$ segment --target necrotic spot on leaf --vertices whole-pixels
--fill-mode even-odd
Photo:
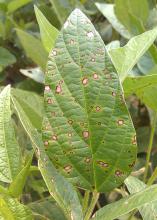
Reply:
[[[72,169],[72,166],[70,165],[66,165],[64,168],[64,170],[68,173],[70,173]]]
[[[52,138],[52,140],[56,141],[57,140],[57,136],[55,135],[53,135]]]
[[[57,55],[57,50],[53,49],[52,51],[52,55],[55,56]]]
[[[122,171],[118,170],[116,170],[115,173],[115,175],[119,177],[122,176]]]
[[[45,92],[49,92],[50,90],[50,86],[49,85],[45,85]]]
[[[46,140],[44,143],[45,146],[48,146],[49,144],[48,140],[47,142]]]
[[[90,39],[93,39],[94,37],[94,33],[92,31],[87,33],[87,37]]]
[[[101,161],[97,161],[97,162],[101,167],[106,168],[109,166],[108,163]]]
[[[83,131],[83,137],[85,138],[89,138],[89,132],[87,131]]]
[[[87,78],[83,78],[82,83],[83,85],[87,85],[88,83],[88,79]]]
[[[62,88],[60,84],[56,86],[56,93],[58,94],[62,92]]]
[[[96,81],[98,79],[98,75],[95,73],[94,72],[93,77]]]
[[[96,106],[96,110],[97,112],[100,111],[101,107],[100,109],[100,106]]]
[[[120,126],[124,124],[124,120],[121,119],[117,121],[117,124]]]

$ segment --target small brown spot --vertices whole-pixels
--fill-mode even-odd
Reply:
[[[109,166],[108,163],[101,161],[97,161],[97,162],[101,167],[106,168]]]
[[[49,92],[51,90],[49,85],[45,85],[45,92]]]
[[[88,79],[87,78],[83,78],[82,83],[83,85],[87,85],[88,83]]]
[[[135,134],[132,140],[132,144],[135,145],[137,144],[137,141],[136,136]]]
[[[91,161],[91,158],[87,158],[89,157],[85,158],[85,162],[88,163],[92,162]]]
[[[96,106],[96,110],[97,112],[100,111],[101,107],[100,109],[100,106]]]
[[[122,176],[122,171],[118,170],[116,170],[115,173],[115,175],[119,177]]]
[[[96,81],[98,79],[98,75],[95,73],[94,72],[93,77]]]
[[[112,92],[112,96],[116,97],[114,96],[116,96],[116,93],[114,92]]]
[[[129,164],[129,166],[130,168],[134,167],[135,163],[135,161],[131,164]]]
[[[53,104],[53,100],[50,98],[48,98],[47,103],[49,104]]]
[[[60,79],[59,84],[63,84],[63,82],[65,81],[61,80]]]
[[[101,122],[98,122],[99,127],[101,124]]]
[[[87,33],[87,37],[90,39],[93,39],[94,37],[94,33],[91,31]]]
[[[124,120],[121,119],[117,121],[117,124],[120,126],[124,124]]]
[[[62,88],[60,84],[56,86],[56,93],[58,94],[62,92]]]
[[[71,46],[72,45],[76,42],[72,39],[70,41]]]
[[[48,146],[49,144],[48,140],[47,142],[46,140],[44,143],[45,146]]]
[[[53,135],[52,138],[52,140],[56,141],[57,140],[57,136],[55,135]]]
[[[74,123],[73,122],[72,120],[68,120],[68,122],[70,125]]]
[[[55,56],[57,55],[57,52],[54,48],[52,51],[52,55]]]
[[[87,131],[83,131],[83,137],[85,138],[89,138],[89,132]]]
[[[95,58],[91,58],[91,61],[94,62],[95,62]]]
[[[111,74],[106,74],[106,78],[110,80],[112,79],[112,78]]]
[[[72,133],[68,133],[68,137],[72,137]]]
[[[72,169],[72,166],[70,165],[66,165],[64,168],[64,170],[68,173],[70,173]]]

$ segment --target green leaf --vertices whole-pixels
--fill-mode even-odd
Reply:
[[[26,5],[31,2],[33,1],[31,0],[13,0],[9,2],[7,8],[8,8],[7,12],[8,10],[8,13],[12,13],[18,9]]]
[[[139,208],[140,213],[142,216],[143,220],[156,220],[157,212],[157,205],[156,201],[151,203],[146,204],[142,207]],[[136,178],[132,176],[129,176],[125,181],[125,183],[128,189],[131,194],[139,192],[142,190],[144,190],[147,186],[146,184]]]
[[[2,47],[0,47],[0,56],[1,54],[0,61],[0,67],[4,68],[16,62],[16,59],[14,55],[12,54],[6,49]]]
[[[114,12],[114,4],[98,3],[96,3],[97,8],[99,9],[101,13],[105,16],[112,25],[115,30],[119,33],[125,38],[130,39],[131,37],[131,35],[125,27],[126,26],[123,26],[117,18]]]
[[[1,195],[0,200],[0,218],[4,219],[5,220],[33,220],[33,218],[31,210],[27,207],[19,203],[18,200],[8,197],[7,196],[3,197]]]
[[[119,74],[121,80],[123,81],[134,66],[138,61],[141,56],[146,52],[153,43],[157,36],[157,28],[154,29],[149,31],[148,31],[142,34],[132,38],[125,46],[117,49],[110,50],[109,52],[112,61]]]
[[[44,79],[45,77],[43,72],[40,68],[36,67],[38,68],[23,69],[20,69],[20,72],[24,75],[34,80],[35,81],[43,84],[44,83]]]
[[[14,197],[18,198],[22,193],[23,189],[25,185],[26,180],[29,173],[29,170],[31,165],[33,154],[32,154],[28,157],[27,158],[27,162],[25,166],[23,167],[14,180],[10,185],[9,188],[9,194],[13,197]]]
[[[137,20],[137,22],[140,22],[145,24],[147,20],[149,14],[149,10],[148,1],[146,0],[125,0],[126,1],[120,0],[115,0],[115,13],[119,21],[132,33],[134,32],[136,28],[134,24],[134,21]]]
[[[35,202],[29,204],[29,206],[33,211],[35,214],[39,214],[44,217],[43,218],[43,219],[52,220],[66,220],[66,219],[63,214],[62,210],[58,207],[56,203],[53,199],[49,197],[49,198]]]
[[[4,88],[4,89],[0,94],[0,181],[6,182],[8,183],[12,182],[16,175],[17,175],[21,168],[21,155],[19,147],[15,137],[13,126],[11,122],[10,98],[10,86],[8,86]]]
[[[77,0],[63,0],[65,1],[61,0],[50,0],[50,2],[51,2],[57,17],[58,17],[58,19],[62,25],[64,23],[67,17],[72,11],[72,10],[78,6],[82,7],[80,6],[82,6],[80,2]]]
[[[82,212],[80,203],[76,192],[73,188],[73,187],[64,177],[59,174],[53,165],[49,160],[44,150],[43,144],[40,135],[32,125],[28,117],[23,110],[21,105],[17,102],[15,98],[12,97],[12,101],[17,112],[20,120],[24,128],[32,143],[36,153],[37,153],[39,164],[39,168],[43,177],[48,188],[50,193],[62,209],[69,220],[73,219],[78,220],[82,220]]]
[[[50,24],[50,23],[39,9],[35,6],[35,12],[37,20],[39,25],[41,37],[41,39],[45,48],[49,53],[50,51],[54,46],[55,42],[59,32],[55,27]]]
[[[38,129],[39,130],[41,130],[42,124],[42,119],[44,110],[43,107],[44,103],[43,102],[43,98],[35,93],[23,90],[17,89],[12,88],[12,94],[16,99],[17,102],[22,106],[23,106],[23,110],[24,110],[26,115],[30,118],[30,120],[34,127]]]
[[[43,138],[46,150],[53,163],[63,174],[79,187],[91,190],[102,191],[102,192],[111,190],[122,183],[131,170],[136,157],[136,153],[135,132],[123,98],[121,86],[119,82],[118,76],[105,51],[104,43],[89,20],[80,10],[76,9],[70,16],[66,22],[56,42],[56,46],[50,54],[46,76],[45,95],[45,110],[47,118],[45,118],[43,126]],[[124,137],[127,133],[127,138]]]
[[[125,96],[128,96],[134,93],[140,98],[142,102],[143,102],[152,109],[156,111],[157,111],[157,101],[156,97],[157,87],[157,75],[146,75],[148,76],[131,77],[127,77],[124,82],[123,85],[125,93]]]
[[[112,220],[116,219],[121,216],[128,213],[133,210],[142,206],[146,204],[157,200],[157,185],[153,185],[151,186],[146,188],[139,192],[122,199],[121,199],[118,201],[105,206],[95,213],[95,217],[91,219],[93,220]]]
[[[45,49],[41,43],[41,41],[34,37],[30,34],[26,32],[19,29],[16,29],[17,34],[25,51],[26,55],[30,58],[44,70],[46,65],[47,57],[48,56],[46,51],[45,50]]]
[[[155,75],[138,76],[136,77],[127,77],[124,82],[123,85],[124,90],[125,92],[125,96],[128,96],[134,93],[143,92],[147,89],[146,88],[157,85],[157,74]]]

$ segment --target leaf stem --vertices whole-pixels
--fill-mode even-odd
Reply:
[[[148,186],[152,185],[155,180],[157,177],[157,167],[156,167],[152,175],[149,179],[147,183]]]
[[[157,119],[157,114],[156,112],[154,118],[151,128],[151,130],[149,144],[147,152],[146,163],[144,177],[143,179],[145,183],[147,178],[148,172],[149,164],[151,153],[152,148],[153,144],[154,134],[155,134],[155,130]]]
[[[99,196],[100,194],[96,192],[93,192],[93,196],[89,207],[85,216],[84,220],[89,220],[92,214],[96,204],[99,198]]]
[[[83,212],[85,215],[89,202],[90,191],[86,190],[85,193],[83,200]]]

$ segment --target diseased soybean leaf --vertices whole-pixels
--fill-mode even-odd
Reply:
[[[67,218],[68,219],[81,220],[83,219],[82,215],[82,211],[78,196],[72,185],[59,173],[51,162],[45,152],[41,137],[41,136],[33,126],[31,123],[29,116],[26,115],[25,112],[22,107],[16,100],[13,96],[12,101],[19,118],[26,132],[30,139],[38,157],[38,165],[44,180],[47,186],[50,193],[64,212],[64,213]]]
[[[135,132],[123,98],[121,86],[116,72],[108,57],[104,44],[94,27],[88,19],[80,10],[76,9],[69,17],[59,35],[55,47],[50,54],[47,69],[45,91],[45,108],[46,116],[43,125],[43,139],[46,150],[53,163],[63,174],[79,187],[91,190],[103,191],[108,191],[121,184],[130,172],[135,161],[136,157],[136,147]]]
[[[15,138],[15,135],[13,127],[11,120],[10,100],[10,86],[8,86],[4,88],[4,89],[0,94],[0,181],[9,183],[13,181],[13,180],[21,169],[21,153],[17,142]]]
[[[153,43],[157,36],[157,28],[154,29],[149,31],[148,31],[131,39],[124,47],[119,48],[111,50],[109,52],[110,55],[113,63],[115,67],[116,68],[121,80],[123,81],[134,66],[138,61],[142,55],[146,52]]]
[[[142,206],[146,204],[157,200],[157,185],[153,185],[151,186],[146,188],[139,192],[122,199],[121,199],[118,201],[105,206],[106,207],[102,208],[95,213],[95,217],[91,219],[93,220],[112,220],[116,219],[121,216],[126,214],[133,210]]]
[[[54,46],[55,42],[59,32],[54,26],[50,24],[50,23],[39,9],[35,6],[35,12],[37,20],[39,25],[41,37],[41,39],[45,48],[49,53],[50,51]]]
[[[156,220],[157,214],[157,202],[155,202],[157,201],[146,204],[143,206],[139,208],[139,210],[142,216],[143,220]],[[139,192],[147,187],[147,185],[138,179],[132,176],[129,176],[125,181],[125,183],[128,189],[131,194]]]

